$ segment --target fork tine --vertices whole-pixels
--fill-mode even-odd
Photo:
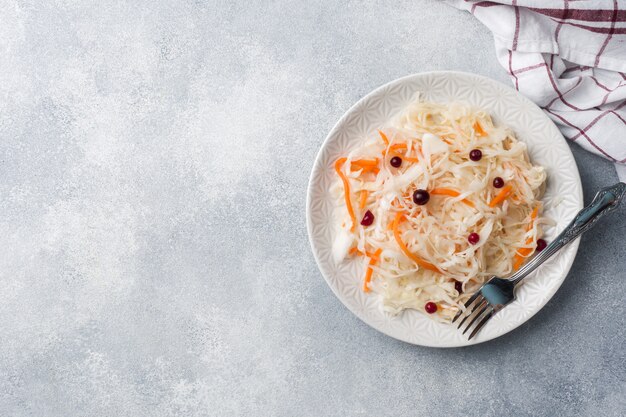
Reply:
[[[479,290],[475,292],[465,304],[464,306],[467,308],[476,298],[480,296],[482,297],[480,290]]]
[[[489,313],[485,315],[483,319],[478,323],[468,338],[468,341],[472,339],[476,334],[486,323],[495,313],[496,312],[492,309]]]
[[[467,326],[463,332],[464,335],[471,327],[482,314],[489,308],[493,309],[489,303],[487,302],[483,309],[478,312],[470,322]]]
[[[478,296],[481,296],[480,290],[477,290],[464,305],[466,309],[467,309]],[[453,324],[464,312],[464,310],[459,310],[453,319],[452,322]]]
[[[454,323],[461,315],[464,311],[460,309],[459,310],[452,320],[451,323]]]
[[[474,306],[472,310],[467,314],[459,324],[456,329],[460,329],[464,322],[469,318],[480,308],[484,305],[488,305],[488,304],[487,300],[482,297],[481,297]]]

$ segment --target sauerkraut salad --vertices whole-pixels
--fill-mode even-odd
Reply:
[[[334,166],[338,178],[329,189],[339,203],[335,213],[336,227],[333,249],[334,259],[338,264],[348,257],[362,257],[365,268],[362,291],[379,294],[384,310],[396,314],[405,309],[424,311],[441,321],[450,321],[465,301],[491,276],[507,276],[520,267],[535,250],[541,250],[545,243],[541,238],[543,223],[541,198],[546,177],[544,168],[530,164],[525,143],[517,140],[511,130],[503,126],[495,126],[488,113],[460,104],[439,104],[420,101],[418,97],[405,111],[365,141],[362,146],[336,160]]]

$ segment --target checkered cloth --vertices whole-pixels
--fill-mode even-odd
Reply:
[[[579,144],[588,150],[619,164],[626,164],[626,0],[592,0],[588,1],[566,0],[533,0],[491,1],[451,0],[455,7],[469,11],[493,32],[498,59],[511,76],[516,89],[542,107],[548,116],[559,126],[565,137]]]

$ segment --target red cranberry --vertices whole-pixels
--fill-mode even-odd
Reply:
[[[437,310],[437,304],[436,304],[433,302],[427,302],[425,305],[425,310],[428,314],[432,314],[436,312]]]
[[[474,149],[470,151],[469,156],[472,161],[478,161],[482,158],[482,154],[481,150],[477,149]]]
[[[493,181],[493,186],[496,188],[502,188],[504,185],[504,180],[500,177],[495,177]]]
[[[477,244],[479,242],[480,238],[479,234],[477,233],[470,233],[470,234],[468,237],[468,242],[473,245]]]
[[[463,292],[462,289],[462,287],[463,283],[459,281],[455,281],[455,285],[454,286],[456,291],[460,294]]]
[[[360,223],[361,225],[365,226],[369,226],[373,223],[374,219],[374,215],[372,214],[370,210],[367,210],[362,219]]]
[[[390,163],[393,167],[397,168],[401,166],[402,162],[402,160],[400,157],[396,156],[395,156],[391,158]]]
[[[415,204],[420,205],[425,205],[429,200],[430,196],[428,192],[428,191],[422,189],[418,189],[414,191],[413,196],[413,200]]]
[[[543,239],[538,239],[537,242],[536,250],[539,252],[545,249],[547,245],[547,242]]]

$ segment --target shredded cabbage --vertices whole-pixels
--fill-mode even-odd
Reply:
[[[337,201],[333,256],[338,264],[350,256],[363,256],[365,268],[371,268],[371,279],[364,282],[364,290],[381,296],[383,309],[394,315],[408,308],[423,311],[426,303],[435,302],[438,311],[431,316],[441,321],[450,321],[468,298],[492,275],[507,276],[533,252],[546,220],[539,216],[546,174],[544,169],[529,162],[525,144],[517,140],[511,130],[503,126],[495,126],[487,113],[458,103],[446,105],[420,101],[419,97],[377,134],[366,138],[362,146],[349,152],[339,172],[347,177],[349,189],[338,179],[329,189]],[[489,204],[505,188],[495,188],[492,181],[501,176],[506,186],[511,186],[510,193],[492,208]],[[411,197],[417,188],[430,191],[430,198],[426,205],[416,205]],[[359,224],[368,209],[375,217],[370,227]],[[471,161],[469,152],[477,148],[483,153],[480,161]],[[396,169],[389,162],[394,155],[402,158],[402,165]],[[475,245],[468,242],[469,233],[477,233],[480,239]],[[346,191],[354,213],[353,218],[347,210]],[[397,216],[397,238],[392,227]],[[401,248],[398,238],[403,242],[410,254]],[[378,257],[371,255],[378,249],[383,250]],[[423,260],[420,266],[414,258]]]

